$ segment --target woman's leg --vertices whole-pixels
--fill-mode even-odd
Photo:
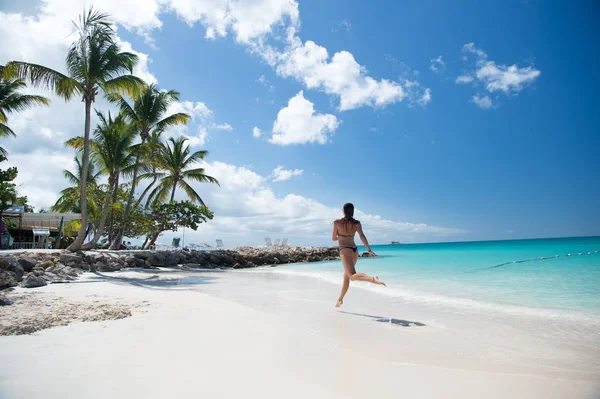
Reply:
[[[345,273],[343,275],[343,283],[340,295],[335,307],[340,307],[343,303],[343,299],[347,292],[349,288],[350,279],[348,275]]]
[[[345,271],[346,277],[350,280],[355,281],[365,281],[373,283],[379,285],[386,285],[385,283],[379,280],[376,276],[374,277],[369,276],[363,273],[357,273],[355,269],[355,265],[358,259],[358,252],[355,252],[348,248],[342,248],[340,251],[340,257]],[[337,307],[341,306],[344,297],[348,289],[346,285],[346,278],[344,278],[344,282],[342,288],[342,292],[338,301]],[[349,287],[349,280],[348,284]]]
[[[370,276],[363,273],[357,273],[355,267],[354,267],[358,261],[358,252],[359,251],[355,252],[350,249],[344,249],[339,253],[342,259],[342,263],[344,263],[344,269],[352,281],[367,281],[367,282],[379,285],[387,285],[382,281],[376,276]],[[346,267],[342,253],[347,253],[345,252],[350,252],[349,257],[349,263],[348,261],[350,267]]]

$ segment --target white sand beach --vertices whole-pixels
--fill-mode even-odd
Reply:
[[[131,317],[91,322],[75,322],[26,335],[0,336],[0,398],[180,398],[231,398],[240,396],[254,398],[363,398],[382,395],[417,398],[459,397],[464,398],[597,398],[600,394],[600,354],[596,325],[520,319],[500,320],[493,315],[449,312],[445,309],[428,309],[417,303],[394,303],[375,293],[352,287],[341,311],[333,309],[339,286],[266,269],[245,271],[130,271],[101,275],[87,273],[83,279],[67,284],[55,284],[27,291],[35,294],[42,311],[51,313],[60,304],[70,303],[128,307]],[[15,305],[0,307],[3,323],[15,315]],[[93,312],[83,306],[79,312]],[[536,334],[543,329],[549,334]]]

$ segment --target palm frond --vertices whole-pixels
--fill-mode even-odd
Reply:
[[[109,80],[102,83],[102,88],[105,92],[112,93],[126,94],[133,97],[137,96],[140,92],[147,84],[141,79],[135,76],[131,75],[121,75]]]
[[[16,135],[12,129],[11,129],[6,125],[0,122],[0,138],[12,137],[16,137]]]
[[[202,206],[206,206],[205,204],[197,192],[186,182],[182,180],[178,181],[178,186],[184,190],[189,198],[193,201],[198,201]]]
[[[10,78],[25,79],[29,81],[33,87],[38,87],[45,88],[68,100],[77,94],[83,93],[83,88],[81,84],[75,80],[50,68],[40,65],[17,61],[11,61],[6,64],[3,72],[4,78]]]
[[[182,124],[187,124],[191,119],[191,115],[184,113],[177,113],[169,116],[156,123],[155,128],[157,132],[162,132],[166,130],[166,128]]]

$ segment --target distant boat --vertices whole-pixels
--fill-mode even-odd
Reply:
[[[392,241],[391,244],[392,245],[401,245],[401,243],[396,241]]]

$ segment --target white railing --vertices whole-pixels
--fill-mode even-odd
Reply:
[[[15,249],[32,249],[34,248],[34,244],[31,242],[13,242],[12,248]]]

